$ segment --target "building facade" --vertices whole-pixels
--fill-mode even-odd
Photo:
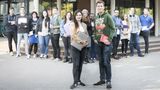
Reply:
[[[96,2],[99,0],[1,0],[0,3],[0,16],[4,16],[3,15],[8,13],[8,8],[10,7],[14,7],[17,15],[19,12],[19,7],[24,6],[27,12],[27,13],[31,13],[32,11],[36,11],[40,13],[42,10],[46,8],[46,9],[51,8],[57,6],[59,10],[62,17],[67,11],[69,11],[73,12],[77,9],[88,9],[90,13],[96,13]],[[153,30],[152,31],[152,35],[156,36],[160,36],[160,11],[158,10],[160,7],[160,0],[104,0],[106,4],[107,5],[105,5],[108,11],[112,14],[115,9],[119,9],[120,10],[120,14],[122,15],[125,13],[127,13],[129,8],[131,7],[135,7],[138,15],[142,14],[142,11],[144,7],[146,7],[150,8],[150,12],[153,17],[155,22],[155,26]]]

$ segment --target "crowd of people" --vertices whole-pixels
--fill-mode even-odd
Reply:
[[[106,88],[112,88],[111,81],[111,67],[110,60],[111,62],[111,57],[115,59],[120,59],[121,57],[117,54],[120,41],[122,42],[121,48],[121,52],[122,52],[121,56],[127,57],[128,55],[133,56],[134,54],[134,49],[136,49],[139,57],[144,57],[140,49],[139,38],[140,32],[141,32],[145,42],[145,54],[149,54],[149,39],[150,31],[154,25],[154,22],[152,18],[149,14],[148,8],[144,8],[143,14],[139,17],[135,12],[135,8],[130,8],[129,13],[124,14],[122,19],[119,15],[119,10],[114,10],[114,15],[112,16],[107,12],[105,10],[105,3],[102,1],[97,1],[96,6],[97,14],[90,13],[87,9],[80,10],[76,10],[73,15],[71,12],[67,12],[63,18],[61,18],[58,12],[58,8],[56,6],[51,10],[46,10],[46,9],[42,11],[42,16],[39,16],[37,12],[33,11],[29,17],[25,12],[24,6],[20,8],[20,13],[18,16],[14,14],[14,8],[9,8],[9,14],[5,16],[4,21],[4,25],[6,29],[7,34],[9,51],[10,55],[14,55],[12,47],[12,39],[14,40],[16,48],[16,57],[21,57],[21,50],[20,52],[22,38],[24,39],[25,49],[25,54],[28,60],[33,55],[34,58],[38,57],[43,58],[48,58],[48,53],[50,38],[53,50],[53,60],[62,60],[61,56],[61,52],[59,42],[61,37],[64,44],[64,62],[73,63],[73,74],[74,82],[70,88],[73,89],[79,85],[84,86],[86,85],[80,80],[82,69],[83,63],[92,63],[96,60],[99,60],[100,76],[100,81],[94,84],[95,86],[105,84],[106,82]],[[128,54],[128,47],[130,47],[130,54]],[[33,49],[33,54],[31,53]]]

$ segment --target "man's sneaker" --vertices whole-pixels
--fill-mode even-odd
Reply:
[[[112,88],[111,82],[107,82],[106,85],[107,90],[108,89]]]
[[[71,85],[70,88],[71,89],[73,89],[77,87],[79,85],[75,83]]]
[[[120,58],[120,56],[116,55],[114,55],[113,58],[117,60],[121,59]]]
[[[30,57],[29,53],[27,56],[27,59],[31,58]]]
[[[69,63],[73,63],[72,59],[71,59],[67,62]]]
[[[78,82],[78,85],[85,86],[86,86],[83,82],[79,81],[81,82]]]
[[[141,55],[137,55],[140,57],[144,57],[144,55],[140,54]]]
[[[33,58],[36,58],[37,56],[37,54],[35,54],[34,53]]]
[[[11,50],[10,54],[12,57],[14,55],[12,51]]]
[[[16,57],[20,57],[22,55],[20,54],[16,54]]]
[[[92,84],[96,86],[105,84],[105,81],[100,81],[94,84]]]
[[[60,58],[56,58],[55,61],[61,61],[61,59]]]

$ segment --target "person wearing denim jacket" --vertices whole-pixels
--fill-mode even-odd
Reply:
[[[68,62],[69,60],[70,64],[72,62],[71,58],[70,47],[70,39],[71,33],[70,35],[71,31],[71,23],[73,22],[72,19],[72,13],[71,12],[67,12],[65,16],[63,21],[61,22],[60,27],[60,34],[62,38],[64,44],[65,52],[64,50],[65,58],[64,62]]]

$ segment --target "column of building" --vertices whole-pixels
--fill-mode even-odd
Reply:
[[[160,0],[155,0],[155,36],[159,36],[160,32],[160,10],[159,12],[160,4]]]
[[[90,12],[92,13],[96,13],[96,0],[92,0],[94,1],[91,0],[91,5],[90,4],[91,8],[90,6]]]
[[[39,0],[35,0],[33,1],[34,7],[34,11],[39,12]]]
[[[57,7],[59,11],[60,16],[61,14],[61,0],[57,0]]]
[[[110,9],[111,7],[111,15],[115,14],[114,13],[116,2],[116,0],[110,0],[111,2]]]

